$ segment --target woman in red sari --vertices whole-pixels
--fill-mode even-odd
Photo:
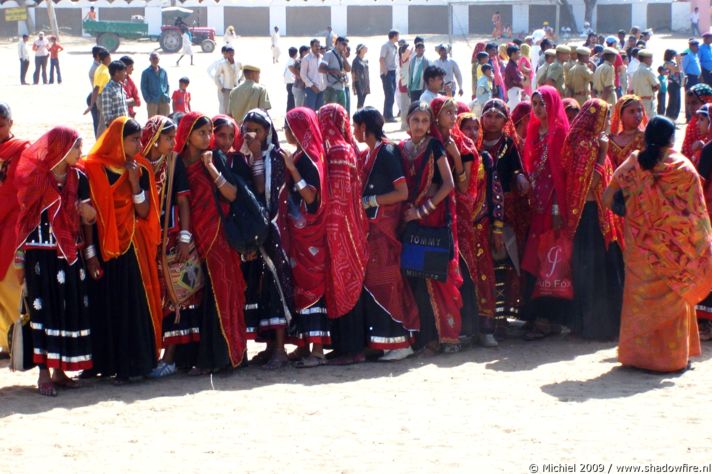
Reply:
[[[81,138],[76,130],[60,126],[52,129],[24,151],[17,167],[16,180],[20,212],[16,227],[17,235],[18,261],[22,262],[32,334],[33,361],[39,368],[38,390],[41,395],[56,396],[56,387],[77,387],[77,383],[68,377],[65,372],[92,368],[92,354],[90,336],[90,314],[86,283],[86,274],[79,256],[79,243],[81,239],[80,215],[84,223],[94,223],[96,212],[89,203],[89,189],[86,177],[75,166],[81,155]]]
[[[688,369],[690,358],[701,354],[695,307],[712,289],[712,232],[699,177],[689,160],[673,150],[675,125],[667,117],[655,116],[648,125],[645,134],[646,145],[643,151],[631,155],[615,172],[612,181],[604,195],[604,204],[611,206],[615,194],[622,189],[625,202],[625,285],[618,357],[619,361],[624,365],[657,372],[673,372]]]
[[[609,138],[608,155],[614,170],[634,151],[642,149],[644,142],[644,130],[648,120],[646,116],[644,107],[639,97],[634,95],[625,95],[616,102],[612,114]]]
[[[511,118],[516,131],[517,139],[517,146],[521,156],[523,152],[523,146],[526,140],[528,126],[531,113],[531,104],[529,101],[519,102],[511,112]]]
[[[579,114],[572,124],[562,152],[562,165],[566,174],[568,211],[565,224],[567,234],[573,241],[572,268],[574,295],[571,328],[574,334],[588,339],[613,340],[618,335],[623,287],[622,230],[620,219],[602,204],[602,196],[612,177],[613,168],[607,155],[608,138],[605,134],[608,118],[609,105],[601,99],[589,99],[583,106]]]
[[[696,113],[699,108],[708,103],[712,103],[712,87],[704,83],[700,83],[691,87],[686,93],[685,100],[686,111],[691,118],[687,126],[681,151],[688,159],[693,160],[696,151],[700,149],[698,142],[705,137],[700,133],[696,124],[697,120]]]
[[[241,255],[230,246],[222,228],[223,215],[227,214],[229,203],[237,198],[236,188],[219,172],[213,161],[213,154],[209,150],[212,134],[212,122],[208,117],[196,112],[190,112],[183,117],[178,128],[175,148],[186,169],[190,192],[189,199],[193,234],[198,252],[205,262],[206,280],[203,292],[200,339],[194,373],[214,372],[239,367],[243,362],[246,351],[246,331],[244,315],[245,295],[245,283],[241,270]]]
[[[464,135],[457,125],[457,104],[452,98],[438,97],[430,103],[434,119],[431,128],[431,135],[438,140],[445,150],[455,182],[455,195],[457,222],[457,237],[459,253],[458,258],[460,273],[463,279],[463,285],[460,290],[463,302],[461,313],[461,336],[463,340],[471,340],[478,332],[476,288],[474,282],[478,281],[477,274],[476,238],[473,222],[476,202],[478,182],[477,171],[479,167],[479,156],[475,147],[475,143]],[[492,335],[484,328],[480,328],[483,333],[482,339],[489,336],[489,345],[497,344]]]
[[[14,182],[15,170],[21,154],[29,145],[28,141],[16,138],[11,131],[13,124],[11,109],[7,104],[0,102],[0,200],[3,204],[0,208],[0,226],[3,230],[0,234],[0,354],[5,354],[9,348],[7,337],[9,327],[17,319],[17,310],[20,305],[20,284],[14,270],[11,265],[15,256],[16,244],[15,224],[17,220],[19,209],[17,198],[17,190]]]
[[[535,280],[540,273],[540,267],[548,263],[547,258],[540,248],[540,241],[546,234],[557,233],[562,230],[565,217],[568,211],[566,186],[561,154],[564,141],[569,129],[568,119],[565,113],[562,101],[556,89],[550,86],[542,86],[532,94],[532,110],[524,150],[524,166],[531,184],[530,203],[532,207],[530,232],[527,241],[522,262],[522,269],[530,275],[528,279],[526,293],[533,291]],[[524,337],[528,340],[538,339],[561,332],[561,327],[568,308],[567,302],[557,298],[545,297],[541,298],[530,298],[525,307],[525,317],[530,323],[530,330]]]
[[[141,156],[141,126],[132,119],[121,117],[113,121],[80,164],[88,177],[92,202],[98,214],[95,228],[85,225],[86,247],[84,254],[87,270],[93,280],[90,284],[90,301],[92,313],[92,325],[91,330],[94,367],[82,375],[89,376],[99,373],[105,377],[116,375],[116,383],[122,383],[130,379],[147,375],[154,368],[161,345],[161,322],[163,316],[157,266],[157,252],[160,240],[159,206],[152,166]]]
[[[318,120],[324,143],[328,180],[328,205],[326,209],[326,235],[329,258],[327,268],[326,292],[327,314],[331,322],[332,347],[335,352],[329,363],[337,365],[365,362],[366,330],[364,315],[366,299],[363,289],[367,263],[367,222],[360,194],[362,187],[356,146],[346,110],[340,104],[327,104],[318,111]]]
[[[697,170],[700,176],[704,192],[708,213],[712,212],[712,145],[708,142],[701,150],[699,159],[695,164]],[[707,341],[712,340],[712,292],[706,298],[697,305],[696,310],[701,341]],[[706,104],[696,111],[698,127],[702,128],[702,124],[707,124],[707,130],[702,129],[699,131],[708,136],[712,130],[710,126],[710,119],[712,115],[712,105]]]
[[[455,199],[453,191],[454,183],[446,152],[438,140],[429,135],[434,119],[430,106],[423,102],[411,104],[408,112],[409,138],[399,144],[409,192],[408,202],[403,217],[404,222],[418,221],[420,225],[431,227],[441,227],[446,225],[449,215],[454,236],[454,255],[450,262],[446,281],[438,281],[422,278],[408,278],[420,312],[420,331],[417,337],[417,345],[425,357],[440,352],[441,344],[447,345],[444,349],[448,351],[458,351],[460,333],[462,300],[459,289],[462,283],[462,278],[459,274]]]
[[[290,357],[298,368],[315,367],[326,363],[322,347],[331,343],[330,324],[328,320],[325,295],[327,286],[328,264],[328,247],[326,237],[326,212],[328,197],[326,182],[325,155],[322,136],[315,111],[300,106],[288,112],[285,121],[285,134],[288,142],[297,148],[294,154],[284,154],[284,160],[287,171],[287,189],[291,190],[286,199],[282,201],[280,215],[284,248],[291,261],[294,284],[295,314],[292,331],[295,343],[300,347]],[[310,343],[314,347],[309,350]]]
[[[408,190],[402,166],[401,156],[398,146],[389,142],[383,131],[384,118],[374,107],[365,107],[354,115],[354,135],[358,141],[367,144],[368,148],[361,156],[362,203],[367,217],[368,259],[364,284],[365,294],[365,313],[368,347],[375,350],[381,350],[385,353],[379,360],[392,362],[412,355],[413,334],[418,331],[420,322],[415,298],[399,267],[402,245],[398,235],[404,201],[408,198]]]

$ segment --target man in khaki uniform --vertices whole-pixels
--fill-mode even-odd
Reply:
[[[565,97],[573,97],[573,90],[569,86],[569,81],[568,77],[571,70],[577,63],[577,48],[571,46],[570,49],[569,59],[563,64],[564,74],[564,81]]]
[[[255,108],[259,108],[266,112],[272,108],[267,90],[262,84],[259,84],[260,74],[260,68],[248,64],[243,67],[244,82],[233,89],[229,96],[228,109],[229,115],[234,118],[238,125],[241,125],[246,113]]]
[[[638,52],[638,57],[640,61],[640,65],[632,77],[631,83],[634,94],[640,97],[645,108],[647,116],[652,118],[656,114],[655,97],[655,93],[659,88],[657,77],[651,68],[653,59],[651,50],[643,49]]]
[[[589,66],[590,50],[584,47],[580,47],[576,50],[578,61],[570,70],[567,76],[567,89],[571,90],[572,97],[582,106],[587,100],[591,98],[591,91],[590,86],[593,80],[594,73]]]
[[[609,48],[605,48],[603,54],[604,62],[596,68],[593,78],[593,88],[595,97],[601,98],[611,105],[615,105],[617,99],[615,87],[615,71],[613,65],[617,53],[615,49]]]
[[[555,87],[559,93],[561,97],[565,97],[565,90],[564,82],[565,78],[564,73],[564,63],[569,59],[570,53],[570,49],[566,46],[561,45],[556,47],[556,59],[548,68],[544,84]]]
[[[544,85],[549,65],[553,63],[555,59],[556,55],[555,49],[549,49],[544,52],[544,56],[545,62],[536,72],[536,85]]]

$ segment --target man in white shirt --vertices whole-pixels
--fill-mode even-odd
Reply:
[[[383,114],[386,122],[395,122],[393,111],[393,106],[395,101],[396,85],[396,73],[398,66],[398,50],[399,32],[396,30],[391,30],[388,35],[388,40],[381,48],[379,57],[380,75],[382,82],[384,93],[384,107]]]
[[[47,85],[47,66],[49,55],[49,43],[45,38],[43,32],[39,32],[37,40],[33,44],[33,50],[35,53],[35,70],[33,74],[33,82],[35,85],[39,83],[40,73],[41,72],[43,83]]]
[[[305,93],[304,106],[316,111],[323,105],[324,91],[326,86],[323,74],[319,72],[319,67],[321,62],[320,43],[318,39],[311,39],[310,46],[311,51],[302,60],[300,68],[300,76],[305,84]]]
[[[690,15],[691,29],[691,35],[694,36],[698,36],[700,35],[699,24],[699,19],[700,17],[699,12],[699,8],[696,7],[693,12],[692,11]]]
[[[225,49],[224,59],[220,61],[217,65],[214,76],[214,80],[218,88],[219,110],[219,114],[227,114],[229,98],[231,91],[240,83],[242,72],[242,67],[240,63],[235,60],[235,52],[233,46],[226,46]]]
[[[441,43],[436,49],[440,57],[432,63],[445,71],[444,84],[443,89],[446,95],[453,97],[458,89],[458,95],[462,96],[464,92],[462,76],[458,65],[454,60],[448,57],[448,47]]]
[[[18,55],[20,62],[21,69],[20,73],[21,83],[23,85],[29,85],[26,81],[26,75],[28,71],[30,63],[30,59],[29,52],[27,47],[27,43],[29,39],[29,35],[24,34],[18,42]]]
[[[278,63],[281,52],[279,44],[280,35],[279,34],[279,29],[276,25],[273,32],[271,36],[271,45],[273,60],[273,64]]]

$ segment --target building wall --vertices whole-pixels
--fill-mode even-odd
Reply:
[[[58,24],[60,28],[60,33],[79,35],[82,33],[82,20],[81,9],[69,8],[55,8],[56,15]],[[37,8],[35,11],[35,26],[37,30],[50,31],[50,23],[46,8]]]
[[[449,17],[448,6],[436,6],[414,5],[408,8],[408,19],[409,23],[408,34],[423,34],[427,33],[434,34],[446,34],[450,31],[448,27]]]
[[[630,4],[598,4],[597,11],[596,32],[616,32],[620,29],[628,30],[632,25],[632,10]]]
[[[285,34],[296,36],[315,36],[321,39],[327,27],[331,25],[331,14],[330,7],[310,7],[287,7],[286,24],[287,26]]]
[[[661,31],[670,31],[672,24],[672,11],[671,4],[667,3],[650,3],[646,5],[647,9],[647,27],[652,28],[654,32]]]
[[[542,27],[545,21],[549,23],[553,28],[556,23],[556,6],[552,5],[536,5],[529,7],[529,29],[532,30]]]
[[[271,34],[269,7],[238,7],[226,6],[224,9],[224,21],[223,30],[231,25],[235,27],[237,34],[241,36],[259,36]]]
[[[491,34],[493,30],[492,16],[499,10],[504,25],[512,25],[513,21],[513,12],[512,5],[484,4],[469,5],[469,30],[471,34]],[[531,6],[530,13],[531,15]]]
[[[348,6],[347,11],[347,35],[363,36],[380,35],[391,30],[393,22],[393,9],[389,6]]]

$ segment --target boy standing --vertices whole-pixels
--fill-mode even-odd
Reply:
[[[657,98],[658,102],[657,107],[657,115],[665,115],[666,109],[667,82],[668,70],[661,66],[657,68],[658,73],[658,77],[659,89],[657,93]]]
[[[129,105],[128,110],[130,118],[135,118],[136,114],[133,108],[141,105],[140,96],[137,87],[131,77],[134,69],[134,62],[132,58],[128,56],[124,56],[119,60],[126,65],[126,76],[123,85],[127,99],[133,99],[133,105]]]
[[[423,74],[423,78],[425,82],[426,89],[420,97],[420,101],[429,104],[436,98],[441,96],[440,92],[443,86],[444,78],[446,74],[444,70],[437,66],[431,65],[426,68]]]
[[[190,106],[191,98],[190,93],[187,91],[190,81],[188,77],[182,77],[179,81],[179,89],[174,91],[172,97],[172,103],[173,113],[179,112],[186,113],[191,112],[191,104]]]
[[[481,66],[481,75],[477,82],[476,97],[476,104],[478,109],[475,114],[480,117],[480,115],[485,103],[492,98],[493,78],[493,67],[489,64],[485,64]]]
[[[120,61],[112,61],[108,68],[111,79],[106,85],[100,95],[101,109],[103,124],[106,129],[116,119],[120,117],[128,116],[128,103],[133,104],[133,100],[127,101],[123,86],[126,75],[126,65]]]

